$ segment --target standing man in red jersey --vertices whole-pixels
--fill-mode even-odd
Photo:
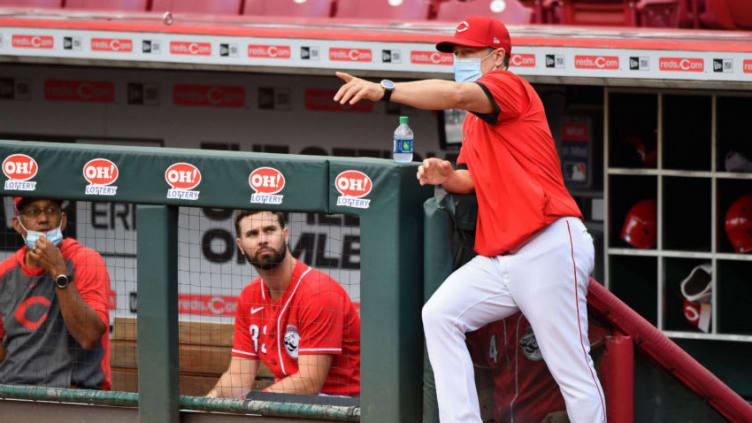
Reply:
[[[0,383],[70,388],[103,389],[111,389],[109,334],[108,293],[110,281],[104,261],[98,253],[80,244],[72,238],[62,238],[68,218],[61,208],[61,201],[53,199],[40,199],[15,197],[16,215],[12,220],[14,229],[23,237],[26,245],[0,264],[0,336],[3,342],[0,351]]]
[[[475,249],[480,254],[449,276],[425,305],[422,312],[428,355],[434,371],[441,423],[481,421],[471,359],[465,344],[465,334],[521,310],[534,330],[543,358],[562,391],[569,419],[575,423],[600,423],[606,421],[605,399],[589,351],[586,293],[594,262],[594,246],[582,220],[581,212],[564,185],[560,163],[541,100],[530,84],[507,70],[512,45],[505,25],[492,17],[467,17],[459,24],[453,36],[435,45],[439,51],[454,54],[455,81],[429,80],[395,83],[385,80],[378,84],[343,73],[336,73],[344,82],[333,99],[342,104],[354,104],[363,99],[392,101],[423,109],[463,109],[469,112],[463,124],[463,143],[457,162],[467,164],[467,169],[455,170],[449,161],[432,158],[424,160],[417,173],[420,184],[437,184],[454,193],[476,193],[479,205]]]
[[[360,391],[360,318],[348,295],[341,285],[324,273],[314,269],[295,259],[288,249],[289,230],[285,225],[285,215],[280,212],[252,210],[240,210],[235,215],[237,243],[241,251],[259,274],[258,278],[245,287],[240,296],[236,317],[231,361],[228,368],[207,396],[238,398],[245,396],[251,389],[262,360],[275,375],[275,382],[264,391],[291,394],[357,396]]]

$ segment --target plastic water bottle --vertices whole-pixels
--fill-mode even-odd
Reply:
[[[394,132],[394,138],[393,158],[395,162],[405,163],[413,161],[413,144],[414,138],[412,129],[408,125],[408,116],[400,116],[400,123]]]

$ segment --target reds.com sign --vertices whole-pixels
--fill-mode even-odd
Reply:
[[[178,294],[178,306],[180,314],[195,315],[226,316],[230,317],[235,316],[238,305],[238,298],[231,296],[207,295]]]
[[[433,51],[411,51],[410,61],[414,64],[424,64],[447,65],[453,65],[453,55],[450,53],[444,53]]]
[[[9,156],[3,161],[2,166],[3,172],[8,179],[15,181],[26,181],[33,178],[38,173],[38,166],[36,161],[30,156],[23,154],[14,154]]]
[[[197,55],[206,56],[211,55],[211,44],[204,42],[194,42],[172,41],[170,44],[170,54],[189,55]]]
[[[23,35],[13,35],[11,42],[13,47],[20,48],[33,48],[50,49],[54,47],[54,38],[51,36]]]
[[[370,62],[372,59],[372,53],[370,49],[344,48],[329,48],[329,56],[330,60],[337,61],[366,62]]]
[[[746,73],[752,73],[752,60],[744,60],[743,63],[743,72]]]
[[[46,80],[44,86],[44,94],[46,100],[55,101],[70,101],[83,102],[106,103],[114,102],[115,96],[114,82],[104,81],[81,81],[59,80]]]
[[[290,46],[278,45],[248,45],[248,57],[257,58],[264,58],[287,59],[291,59],[291,50]]]
[[[94,51],[123,52],[133,52],[133,44],[132,40],[128,39],[95,38],[91,39],[91,49]]]
[[[203,85],[175,84],[173,91],[173,100],[175,105],[194,106],[233,107],[243,107],[245,104],[245,89],[241,86],[219,86]]]
[[[700,58],[662,58],[659,59],[659,69],[662,71],[670,71],[693,72],[704,72],[704,60]]]
[[[535,56],[534,54],[512,54],[510,60],[510,66],[519,67],[535,67],[536,63]]]
[[[617,70],[619,69],[619,58],[616,56],[593,56],[577,55],[574,60],[575,68],[580,69],[594,69]]]

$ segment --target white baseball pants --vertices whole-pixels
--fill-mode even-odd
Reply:
[[[544,360],[562,392],[570,421],[574,423],[606,423],[605,398],[590,355],[586,298],[589,279],[594,263],[594,248],[592,238],[580,219],[568,217],[559,219],[534,235],[514,254],[491,257],[477,256],[449,276],[424,306],[422,312],[427,349],[434,373],[441,423],[481,423],[479,406],[472,361],[465,343],[465,334],[521,310],[531,325]]]

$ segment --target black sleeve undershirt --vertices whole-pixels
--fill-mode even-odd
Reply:
[[[474,82],[479,86],[480,86],[490,101],[494,108],[494,112],[487,114],[483,114],[479,113],[471,112],[490,125],[495,125],[498,121],[498,116],[501,110],[499,106],[496,102],[494,98],[487,87],[483,84],[479,82]]]

